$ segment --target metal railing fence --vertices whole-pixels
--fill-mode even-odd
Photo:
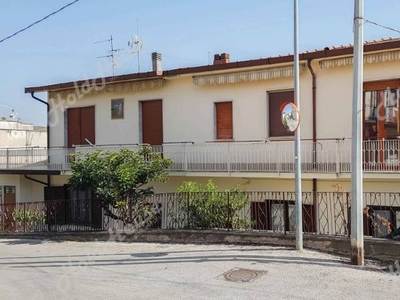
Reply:
[[[261,231],[283,233],[290,233],[295,231],[295,192],[215,192],[213,193],[170,193],[156,194],[146,199],[149,211],[139,219],[143,228],[209,230],[242,231]],[[133,229],[131,226],[107,216],[103,208],[103,203],[98,199],[79,199],[75,200],[57,200],[11,204],[0,204],[0,231],[4,232],[81,231],[99,231]],[[347,192],[303,192],[303,231],[308,234],[350,236],[351,194]],[[364,234],[368,236],[383,237],[392,234],[400,225],[400,193],[364,193]],[[112,210],[118,215],[118,210]]]

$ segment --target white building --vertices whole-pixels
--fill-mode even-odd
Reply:
[[[36,126],[18,121],[8,120],[0,120],[0,203],[28,202],[34,200],[43,200],[43,186],[47,177],[39,175],[43,172],[38,170],[34,170],[31,164],[33,152],[39,149],[45,149],[47,146],[47,128],[42,126]],[[37,182],[42,180],[43,183]],[[18,165],[18,168],[14,168]]]
[[[51,188],[46,195],[52,199],[66,196],[65,185],[70,175],[69,154],[78,150],[136,148],[141,144],[152,144],[154,148],[173,160],[168,183],[157,185],[156,192],[173,192],[182,181],[192,180],[203,182],[211,178],[224,190],[240,183],[249,191],[294,191],[293,134],[285,130],[281,123],[280,107],[284,102],[293,101],[293,55],[288,55],[232,63],[227,53],[216,56],[212,65],[162,71],[160,55],[153,55],[154,63],[152,72],[29,87],[24,90],[35,98],[35,92],[47,92],[49,108],[49,150],[33,150],[31,157],[22,149],[19,156],[22,160],[30,158],[29,165],[16,161],[2,150],[1,159],[13,162],[3,166],[3,171],[28,169],[48,175]],[[338,183],[345,189],[350,190],[353,46],[340,46],[302,53],[300,57],[300,76],[303,192],[334,191],[334,185]],[[400,56],[400,38],[365,43],[364,63],[364,147],[363,151],[364,189],[368,192],[400,192],[399,120]]]

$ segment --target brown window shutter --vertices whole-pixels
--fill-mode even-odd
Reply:
[[[80,145],[81,143],[81,112],[80,108],[68,108],[67,112],[68,132],[68,147],[70,148],[74,145]]]
[[[232,102],[218,102],[220,103],[215,103],[216,111],[216,138],[219,139],[233,139],[233,129],[232,106]]]
[[[148,101],[141,101],[141,113],[142,125],[141,123],[142,129],[142,143],[146,144],[155,145],[163,145],[163,121],[162,104],[162,100],[150,100]]]
[[[89,143],[86,141],[90,141],[90,143],[94,144],[96,143],[95,138],[95,109],[94,105],[89,107],[82,107],[81,110],[81,139],[80,144],[84,145]]]
[[[75,145],[82,145],[87,144],[87,140],[94,144],[96,143],[95,138],[95,106],[89,106],[91,107],[73,108],[68,108],[67,113],[67,118],[68,126],[67,124],[68,136],[68,146],[69,148]]]
[[[291,132],[285,129],[282,123],[281,118],[281,114],[280,109],[282,105],[286,102],[294,102],[294,91],[286,91],[284,92],[277,92],[269,93],[269,136],[274,137],[293,136],[295,132]]]

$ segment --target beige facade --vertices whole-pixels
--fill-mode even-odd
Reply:
[[[113,83],[114,87],[110,89],[108,85],[86,93],[79,89],[49,90],[49,101],[52,107],[51,114],[50,147],[66,147],[68,134],[66,112],[68,108],[95,106],[95,135],[96,145],[118,145],[141,144],[141,118],[140,105],[141,101],[162,99],[164,152],[170,144],[192,143],[196,145],[211,145],[216,139],[215,103],[232,101],[233,138],[231,144],[251,142],[274,142],[282,140],[293,140],[293,137],[270,137],[269,102],[269,93],[293,90],[293,77],[277,76],[273,78],[251,80],[249,73],[268,70],[271,66],[261,65],[257,67],[184,74],[173,76],[164,75],[162,84],[149,84],[142,89],[129,88],[121,83]],[[310,60],[310,66],[315,73],[316,83],[316,117],[315,122],[317,149],[326,149],[325,143],[332,143],[336,140],[351,140],[352,64],[335,65],[338,57],[328,58]],[[171,181],[166,185],[160,186],[160,191],[174,191],[179,182],[186,180],[204,181],[208,178],[213,178],[224,188],[240,183],[250,181],[255,183],[245,185],[247,190],[294,190],[293,172],[285,173],[253,172],[233,172],[171,172]],[[313,98],[312,73],[303,60],[303,66],[300,78],[301,102],[301,131],[303,141],[313,140]],[[400,60],[382,60],[380,51],[368,53],[368,57],[376,59],[364,66],[364,82],[400,79]],[[332,191],[332,185],[340,181],[346,189],[350,189],[350,175],[348,171],[340,173],[336,172],[324,173],[318,172],[304,174],[303,190],[312,190],[312,179],[319,181],[314,187],[321,191]],[[395,168],[393,172],[372,172],[365,175],[365,191],[400,191],[400,173]],[[124,99],[124,115],[122,119],[111,119],[111,103],[112,99]],[[292,64],[274,64],[272,68],[286,68]],[[242,80],[234,80],[242,76]],[[54,178],[53,182],[60,181]],[[277,152],[272,154],[278,156]]]
[[[61,147],[66,146],[65,116],[65,109],[73,107],[95,106],[96,118],[96,144],[100,145],[141,143],[140,136],[140,101],[162,99],[163,111],[163,121],[164,143],[171,143],[189,142],[200,143],[215,141],[215,119],[214,102],[233,101],[233,141],[268,140],[268,92],[291,90],[293,86],[293,78],[287,78],[213,86],[196,86],[193,82],[193,74],[165,79],[162,87],[134,92],[122,93],[112,93],[104,91],[85,95],[77,101],[67,101],[68,93],[49,92],[49,100],[56,109],[52,110],[53,125],[50,131],[50,142],[52,147]],[[311,139],[311,75],[304,70],[301,78],[302,82],[301,96],[303,100],[302,105],[303,116],[302,130],[304,139]],[[111,99],[124,99],[124,118],[120,120],[111,120]],[[70,93],[76,93],[72,89]]]
[[[62,173],[51,177],[52,186],[61,186],[65,184],[70,173],[68,153],[84,149],[129,147],[133,149],[144,142],[142,123],[143,119],[142,101],[162,100],[162,143],[156,148],[175,162],[170,169],[170,181],[165,184],[157,184],[157,192],[173,192],[182,181],[191,180],[204,182],[211,177],[223,190],[240,183],[249,191],[294,191],[293,152],[293,136],[273,134],[280,114],[279,110],[271,104],[273,94],[293,91],[293,56],[282,56],[249,61],[229,63],[229,55],[217,64],[190,68],[126,75],[28,88],[27,93],[47,91],[50,106],[49,121],[50,151],[36,154],[36,162],[48,161],[47,167]],[[301,131],[302,137],[303,191],[333,191],[334,183],[340,183],[346,191],[350,189],[352,94],[352,47],[334,47],[300,54]],[[400,191],[400,169],[399,142],[393,133],[400,128],[391,124],[391,139],[383,138],[384,127],[380,128],[380,139],[365,142],[363,157],[365,169],[364,191]],[[392,81],[390,89],[400,89],[400,40],[391,39],[366,43],[364,63],[364,82]],[[231,102],[231,127],[227,130],[229,138],[225,140],[218,139],[217,102]],[[93,115],[92,123],[94,135],[86,140],[87,128],[86,119],[82,117],[83,112],[74,112],[74,118],[83,124],[80,128],[68,118],[72,109],[92,107]],[[71,133],[78,128],[80,134],[79,143],[69,141]],[[93,143],[92,147],[79,148],[87,142]]]

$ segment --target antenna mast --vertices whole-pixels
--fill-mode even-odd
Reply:
[[[106,40],[102,40],[102,41],[95,42],[95,44],[99,43],[108,42],[110,43],[110,47],[109,54],[104,56],[100,56],[96,58],[111,58],[112,67],[112,71],[113,77],[115,74],[115,68],[114,53],[120,51],[124,49],[114,49],[113,42],[113,38],[111,34],[110,39]]]
[[[135,52],[137,52],[137,59],[138,69],[138,73],[140,73],[140,50]],[[139,37],[139,32],[138,17],[136,20],[137,37]]]

